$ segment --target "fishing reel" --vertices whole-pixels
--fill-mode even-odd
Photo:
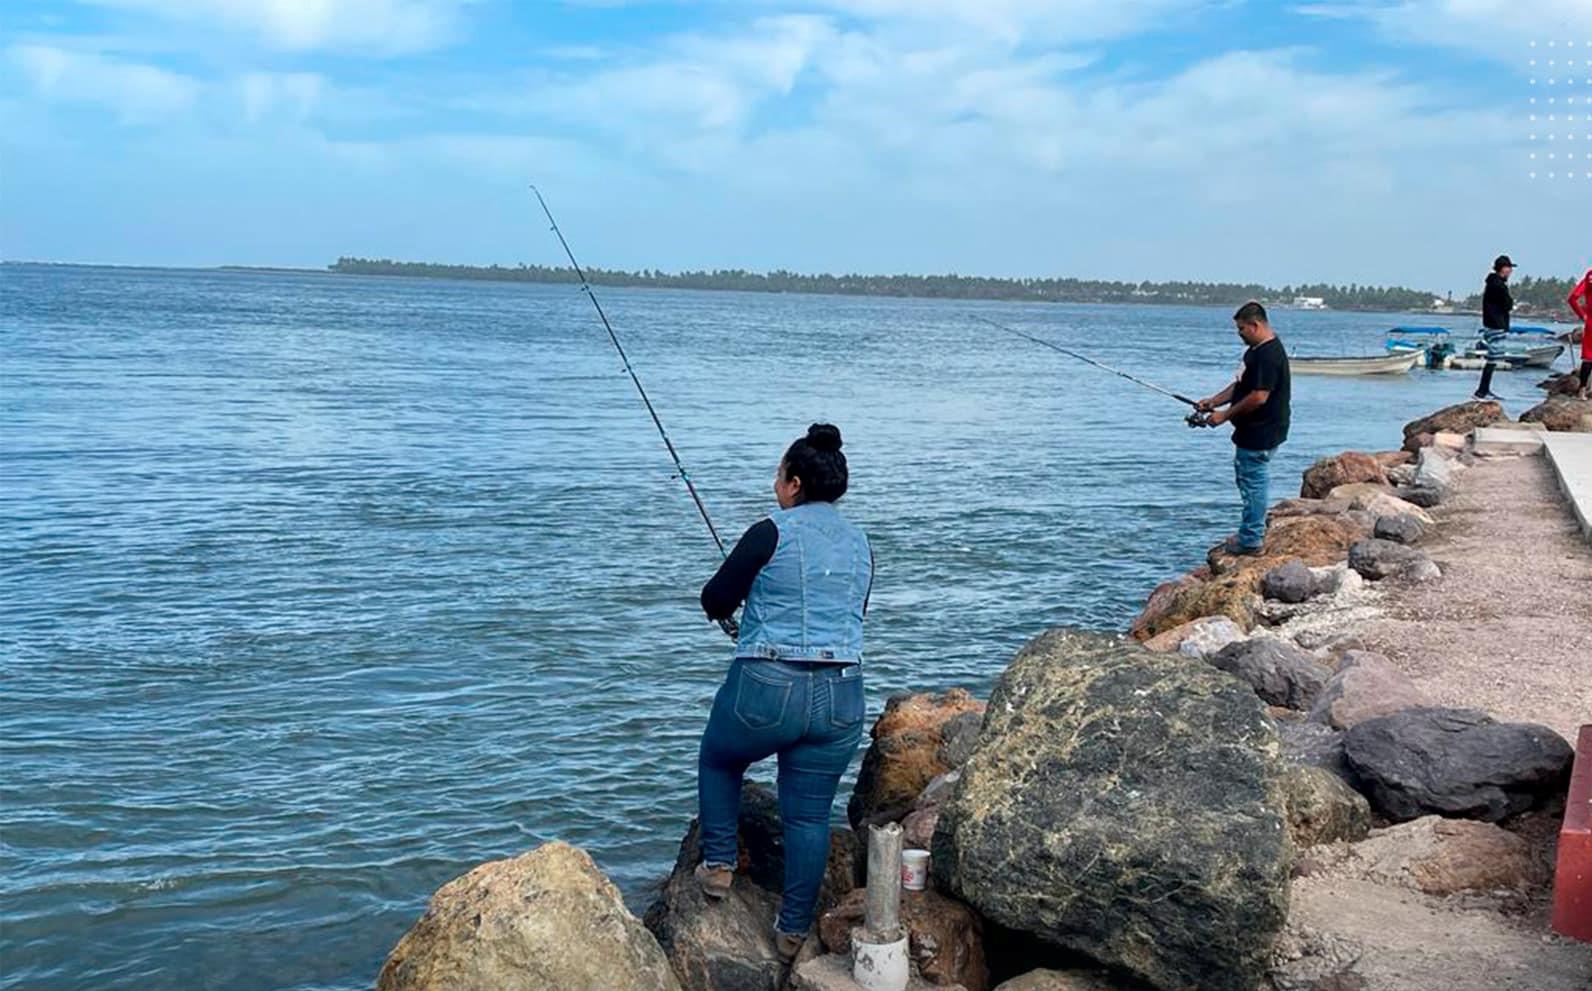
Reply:
[[[1185,416],[1185,423],[1191,428],[1200,428],[1215,427],[1216,425],[1211,421],[1209,413],[1197,410]]]

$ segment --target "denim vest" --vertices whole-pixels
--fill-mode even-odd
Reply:
[[[742,615],[735,656],[801,662],[861,662],[863,613],[872,577],[872,562],[867,537],[829,502],[812,502],[769,514],[779,533],[775,553],[753,581]]]

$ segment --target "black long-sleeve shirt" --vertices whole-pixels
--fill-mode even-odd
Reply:
[[[745,600],[758,573],[770,561],[778,546],[779,532],[776,523],[766,518],[748,528],[714,575],[703,587],[700,598],[702,607],[709,619],[717,621],[732,617],[735,611]],[[864,611],[871,596],[872,581],[870,576],[869,590],[865,596]],[[870,547],[870,561],[874,560]]]
[[[1485,328],[1506,331],[1510,329],[1510,320],[1513,303],[1507,282],[1499,273],[1493,272],[1486,277],[1482,301],[1482,323]]]

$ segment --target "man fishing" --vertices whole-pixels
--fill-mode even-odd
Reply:
[[[1223,544],[1223,550],[1232,555],[1251,556],[1260,554],[1265,535],[1269,487],[1269,463],[1277,447],[1287,439],[1290,424],[1291,406],[1290,368],[1285,348],[1271,327],[1264,306],[1252,300],[1238,309],[1233,318],[1238,334],[1247,346],[1238,378],[1219,393],[1195,403],[1198,411],[1209,414],[1207,421],[1212,427],[1231,422],[1235,447],[1235,476],[1243,507],[1239,532]]]
[[[1501,255],[1495,260],[1492,272],[1485,279],[1482,301],[1482,335],[1487,360],[1473,398],[1477,400],[1495,400],[1499,398],[1490,391],[1497,360],[1503,357],[1503,343],[1508,336],[1513,301],[1508,286],[1508,281],[1515,267],[1508,255]]]

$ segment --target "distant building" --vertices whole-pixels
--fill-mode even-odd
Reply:
[[[1327,308],[1324,297],[1297,296],[1293,298],[1292,306],[1297,309],[1314,310],[1323,310]]]

